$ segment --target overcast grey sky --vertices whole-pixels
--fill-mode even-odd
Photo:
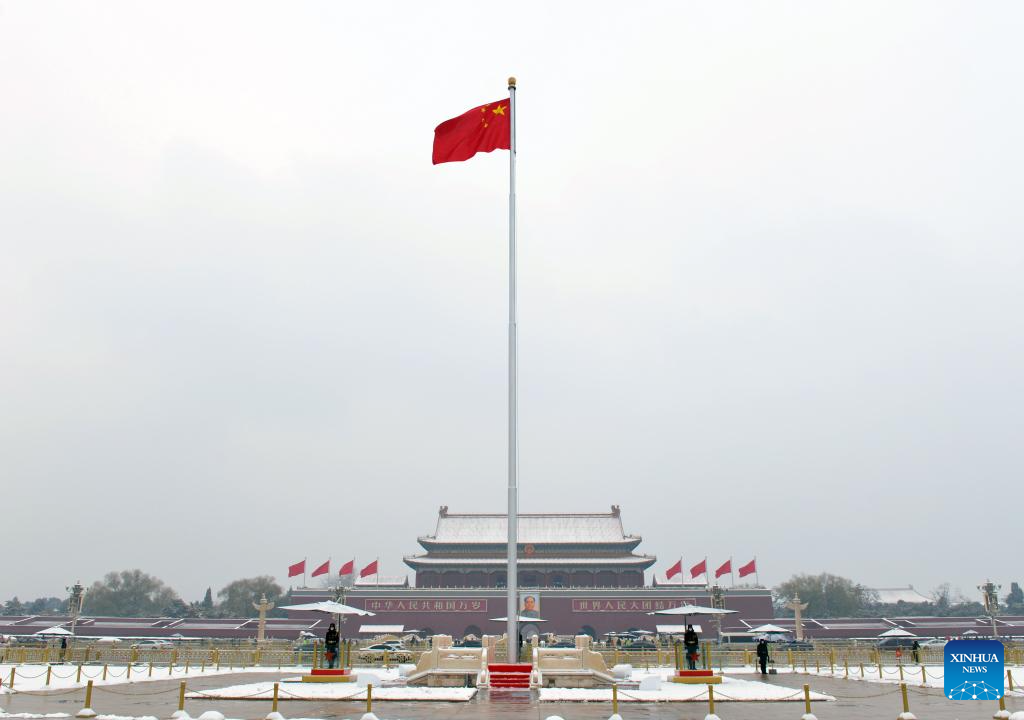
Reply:
[[[606,511],[613,502],[659,563],[759,556],[762,581],[774,584],[797,572],[832,571],[873,586],[912,583],[925,592],[946,580],[974,595],[977,582],[1024,580],[1021,547],[1004,534],[1020,523],[1024,392],[1022,4],[1011,2],[460,3],[0,2],[0,497],[5,544],[0,599],[58,593],[77,577],[89,583],[110,570],[139,567],[164,579],[190,601],[243,575],[284,575],[288,562],[381,558],[384,573],[397,573],[444,503],[454,512],[505,510],[507,152],[434,168],[429,161],[435,124],[505,94],[506,76],[519,76],[522,511]]]

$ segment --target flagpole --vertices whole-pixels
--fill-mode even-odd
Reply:
[[[507,644],[508,662],[515,663],[519,661],[517,583],[518,477],[518,451],[517,428],[518,421],[517,366],[516,205],[516,106],[515,101],[516,79],[511,76],[508,80],[510,121],[509,265],[508,382],[508,499],[507,525],[508,529],[507,560]]]

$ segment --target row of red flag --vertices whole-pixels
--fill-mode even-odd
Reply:
[[[757,572],[756,562],[756,558],[736,569],[740,578]],[[700,562],[690,568],[691,579],[707,574],[707,557]],[[724,575],[733,573],[731,558],[715,570],[714,577],[717,579]],[[670,579],[682,572],[682,558],[666,571],[666,578]]]
[[[306,558],[302,561],[288,566],[288,578],[306,574]],[[378,574],[378,560],[374,560],[359,571],[359,577],[365,577]],[[355,560],[353,559],[343,564],[339,570],[338,576],[352,575],[355,571]],[[330,559],[316,568],[311,572],[311,577],[330,574]]]

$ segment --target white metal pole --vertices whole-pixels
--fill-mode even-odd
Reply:
[[[518,634],[517,567],[518,471],[517,410],[517,310],[516,259],[516,111],[515,102],[516,80],[510,76],[508,83],[510,102],[510,182],[509,205],[509,257],[508,392],[508,510],[507,581],[507,628],[508,662],[513,663],[518,662],[519,650]]]

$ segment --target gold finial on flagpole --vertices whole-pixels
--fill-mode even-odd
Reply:
[[[508,84],[509,88],[516,87],[516,77],[512,76],[508,78]]]

